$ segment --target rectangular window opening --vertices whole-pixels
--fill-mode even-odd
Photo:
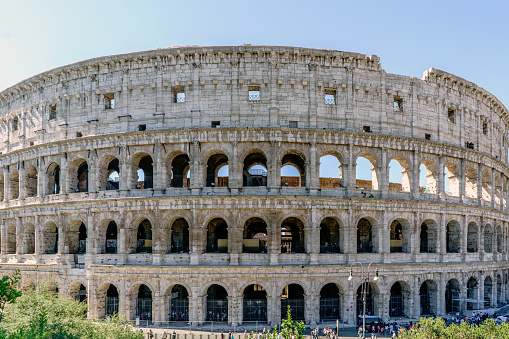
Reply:
[[[19,122],[17,117],[14,117],[12,121],[12,129],[13,131],[17,131],[18,130],[18,126]]]
[[[455,123],[455,110],[451,108],[449,108],[448,111],[448,121],[452,123]]]
[[[488,135],[488,125],[485,121],[483,124],[483,133],[484,135]]]
[[[336,90],[334,89],[325,89],[325,104],[328,105],[333,105],[335,104],[335,100]]]
[[[220,121],[212,121],[211,123],[211,127],[214,128],[220,128]]]
[[[115,98],[114,94],[105,94],[104,97],[105,109],[114,109],[115,107]]]
[[[185,101],[185,88],[182,86],[176,86],[172,88],[173,92],[173,102],[176,103],[184,103]]]
[[[76,132],[76,137],[79,138],[83,136],[81,132]]]
[[[394,111],[397,112],[402,112],[403,110],[403,100],[404,99],[395,97],[394,100]]]
[[[427,140],[431,140],[431,134],[426,133],[425,135],[425,139]]]
[[[260,88],[259,86],[251,85],[252,86],[248,86],[249,96],[249,101],[260,101]]]
[[[30,141],[29,145],[30,143],[30,146],[34,146],[34,141]]]
[[[363,126],[363,132],[370,133],[372,132],[370,126]]]
[[[292,128],[298,128],[298,121],[289,121],[289,127]]]
[[[56,119],[57,114],[56,105],[55,103],[54,105],[50,105],[49,108],[49,120],[53,120]]]
[[[141,125],[140,124],[138,128],[139,130],[140,131],[146,131],[146,124],[142,124]]]

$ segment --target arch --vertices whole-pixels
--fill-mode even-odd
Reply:
[[[86,253],[87,228],[85,224],[79,219],[73,219],[68,225],[66,235],[66,245],[68,246],[70,254],[82,254]]]
[[[189,253],[189,226],[187,221],[183,218],[178,218],[172,223],[171,230],[171,244],[170,253]]]
[[[486,171],[485,170],[482,174],[482,198],[483,200],[491,202],[492,188],[492,177],[490,172]]]
[[[436,253],[437,249],[437,243],[438,245],[437,236],[438,226],[436,222],[431,219],[427,219],[421,224],[420,231],[420,253]]]
[[[190,160],[188,154],[182,153],[177,155],[172,159],[171,164],[171,185],[169,186],[178,188],[183,187],[189,187],[190,183],[188,177],[189,172],[190,168]]]
[[[33,280],[29,279],[27,279],[23,282],[22,289],[23,293],[29,293],[36,290],[36,286]]]
[[[46,193],[49,195],[55,194],[59,194],[61,192],[60,177],[60,166],[55,162],[51,162],[48,166],[46,171],[47,175],[47,182]]]
[[[376,158],[372,155],[368,153],[361,153],[356,159],[356,184],[357,188],[365,189],[378,190],[379,188],[379,182],[378,178],[379,176],[377,172],[376,163],[377,163]],[[371,170],[371,175],[369,175],[369,170]]]
[[[467,233],[467,252],[470,253],[474,253],[478,252],[478,235],[479,237],[477,224],[475,222],[471,222],[468,224]]]
[[[320,157],[319,178],[320,188],[337,188],[341,187],[342,175],[342,169],[340,159],[338,155],[327,154]]]
[[[389,190],[394,191],[410,192],[411,188],[410,184],[411,182],[411,175],[409,174],[408,167],[409,169],[408,161],[404,158],[400,156],[392,158],[389,164],[388,172],[389,176]]]
[[[411,300],[411,295],[410,288],[408,284],[402,281],[397,281],[392,285],[390,290],[389,307],[389,317],[400,317],[408,315],[407,309],[405,304],[405,300]]]
[[[243,294],[243,321],[258,321],[267,322],[267,293],[265,289],[260,285],[256,284],[251,284],[244,289]]]
[[[86,161],[84,161],[78,166],[77,171],[77,188],[76,192],[88,192],[89,185],[88,180],[88,174],[89,170],[88,165]]]
[[[107,220],[108,222],[106,228],[104,249],[103,253],[107,253],[116,254],[118,250],[118,228],[116,222],[112,220]]]
[[[320,253],[341,253],[340,240],[340,226],[338,222],[335,218],[330,217],[326,217],[321,221],[320,226]]]
[[[341,294],[337,284],[333,283],[329,283],[321,288],[320,293],[320,319],[321,321],[341,319],[341,300],[342,294]]]
[[[24,254],[34,254],[35,252],[35,228],[33,224],[31,223],[26,223],[23,227],[23,244]]]
[[[119,190],[120,175],[119,160],[115,156],[107,154],[109,155],[104,156],[99,163],[99,167],[98,176],[97,180],[99,185],[99,190]]]
[[[133,168],[133,178],[136,178],[134,184],[134,188],[139,189],[153,189],[153,160],[151,156],[146,153],[137,153],[133,158],[134,165]]]
[[[85,286],[79,281],[75,281],[69,286],[69,290],[68,293],[69,297],[77,301],[82,302],[86,302],[87,296],[87,290]]]
[[[459,282],[455,279],[451,279],[447,282],[445,292],[445,297],[446,313],[454,313],[459,312],[460,308],[459,307],[460,287]]]
[[[420,301],[420,316],[432,316],[437,314],[437,284],[432,280],[427,280],[422,283],[419,291]]]
[[[152,225],[148,219],[143,219],[138,225],[137,231],[136,242],[136,253],[152,253]]]
[[[14,169],[10,172],[9,177],[9,181],[10,195],[9,200],[14,200],[19,198],[19,172],[15,169]]]
[[[25,196],[28,197],[36,196],[38,193],[38,172],[35,166],[31,165],[26,169],[25,176]]]
[[[3,173],[0,173],[0,202],[4,201],[5,197],[4,195],[5,189],[5,179]]]
[[[49,293],[54,294],[58,294],[59,292],[59,288],[57,284],[54,281],[50,280],[43,280],[39,285],[39,289],[41,289],[46,291]]]
[[[248,187],[253,186],[267,186],[267,171],[268,173],[267,164],[267,160],[265,155],[262,151],[258,150],[253,150],[244,158],[243,167],[243,185]]]
[[[472,167],[468,167],[466,170],[465,175],[465,195],[470,198],[478,198],[478,190],[477,186],[478,180],[478,175],[476,170]]]
[[[189,321],[189,295],[188,291],[185,286],[178,284],[172,285],[169,295],[169,320],[177,322]]]
[[[118,314],[119,310],[119,290],[114,284],[110,283],[103,283],[97,290],[97,295],[98,317],[101,318],[107,315],[111,315]]]
[[[206,182],[206,187],[228,187],[229,176],[227,171],[226,176],[219,176],[219,171],[221,168],[229,165],[228,158],[224,153],[217,153],[212,155],[207,159]]]
[[[213,284],[207,288],[206,314],[206,321],[228,322],[228,294],[225,288],[217,284]]]
[[[444,174],[445,178],[444,177],[444,182],[445,184],[448,180],[448,184],[446,187],[446,192],[448,195],[455,196],[459,196],[459,188],[460,174],[458,168],[456,164],[452,162],[449,162],[445,164]]]
[[[409,223],[407,220],[400,218],[393,220],[390,226],[390,253],[410,253],[411,228]]]
[[[364,305],[363,301],[363,297],[365,294],[366,308],[366,315],[378,315],[379,308],[374,306],[378,304],[379,294],[379,290],[376,284],[369,282],[364,282],[357,288],[356,299],[356,309],[357,315],[363,315],[363,309]]]
[[[243,253],[267,253],[267,245],[268,237],[267,226],[266,222],[262,219],[258,217],[252,217],[246,221],[244,225],[243,238]]]
[[[471,300],[475,300],[477,302],[471,302],[467,301],[467,309],[470,310],[477,309],[478,307],[478,284],[477,280],[473,277],[472,277],[468,280],[467,285],[467,293],[466,297]]]
[[[298,218],[294,217],[289,217],[284,219],[281,225],[281,253],[305,253],[304,225],[302,221]]]
[[[431,160],[426,160],[421,163],[420,168],[420,181],[419,179],[420,192],[422,193],[437,194],[437,187],[436,166]]]
[[[145,284],[141,284],[138,288],[136,302],[136,316],[140,318],[140,320],[152,321],[152,304],[153,298],[151,289]]]
[[[281,293],[281,318],[286,319],[287,310],[289,305],[292,318],[292,320],[301,321],[305,320],[305,308],[304,291],[303,287],[299,284],[289,284],[284,287]]]
[[[484,252],[487,253],[492,253],[493,251],[493,233],[492,228],[490,224],[486,224],[484,228]]]
[[[361,218],[357,224],[357,253],[374,253],[375,251],[373,244],[374,240],[372,228],[373,228],[372,222],[367,218]]]
[[[446,229],[446,252],[449,253],[460,253],[461,239],[461,230],[460,225],[457,221],[453,220],[447,224]]]
[[[482,306],[486,307],[484,308],[489,308],[494,304],[492,299],[493,293],[493,281],[491,277],[490,276],[486,276],[484,282],[484,302]],[[477,299],[477,295],[476,294],[475,299]]]
[[[42,232],[42,241],[41,248],[42,254],[56,254],[58,251],[58,228],[56,224],[52,221],[47,221],[44,225]]]
[[[289,151],[281,158],[281,185],[291,187],[305,187],[306,185],[305,178],[306,174],[305,161],[303,156],[299,152],[295,151]],[[293,174],[286,166],[290,166],[298,171],[298,175]]]
[[[225,220],[221,218],[214,218],[208,223],[207,228],[207,235],[206,252],[211,253],[228,253],[228,228],[227,224]]]
[[[9,224],[7,228],[7,254],[13,254],[17,252],[17,245],[16,228],[14,224]]]

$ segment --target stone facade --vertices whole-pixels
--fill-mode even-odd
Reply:
[[[347,323],[355,324],[363,267],[353,266],[353,280],[348,280],[352,263],[371,263],[370,278],[378,268],[379,280],[369,279],[368,310],[386,319],[463,311],[485,301],[488,307],[506,302],[509,199],[507,152],[508,111],[494,96],[476,85],[446,72],[430,68],[421,80],[383,72],[378,57],[346,52],[285,47],[231,47],[179,47],[93,59],[55,69],[26,80],[0,93],[0,177],[1,265],[4,272],[21,269],[23,289],[30,289],[48,280],[50,288],[71,297],[88,298],[90,317],[101,317],[114,311],[157,321],[187,320],[195,323],[222,320],[237,324],[258,320],[277,324],[286,305],[291,304],[295,316],[311,324],[338,318]],[[319,178],[320,158],[331,154],[339,160],[340,179]],[[357,158],[364,157],[372,164],[372,181],[356,180]],[[403,167],[401,184],[389,183],[389,162],[394,159]],[[299,176],[281,176],[281,166],[291,165],[299,171]],[[427,187],[419,188],[420,165],[426,166]]]

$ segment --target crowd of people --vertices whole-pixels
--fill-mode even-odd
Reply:
[[[189,321],[189,314],[187,310],[183,311],[179,311],[173,310],[170,314],[170,321]]]

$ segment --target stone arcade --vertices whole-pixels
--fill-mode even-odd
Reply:
[[[507,155],[508,111],[498,99],[477,85],[441,70],[429,69],[421,79],[385,73],[377,57],[339,51],[270,46],[192,47],[169,48],[93,59],[55,69],[26,80],[0,93],[0,220],[1,266],[5,274],[19,267],[22,274],[21,288],[29,290],[47,281],[51,290],[89,302],[89,316],[99,318],[115,311],[153,321],[226,321],[237,324],[253,321],[276,323],[290,304],[296,317],[310,324],[338,319],[353,325],[360,308],[360,273],[348,282],[350,263],[376,263],[381,279],[369,283],[368,311],[384,318],[436,315],[505,303],[508,277],[509,169]],[[319,169],[323,156],[334,156],[339,163],[338,178],[321,178]],[[361,157],[371,164],[372,180],[357,180],[357,163]],[[402,183],[389,183],[390,161],[397,161],[402,169]],[[283,166],[292,166],[299,175],[281,175]],[[426,187],[420,187],[419,176],[424,169],[427,179]]]

